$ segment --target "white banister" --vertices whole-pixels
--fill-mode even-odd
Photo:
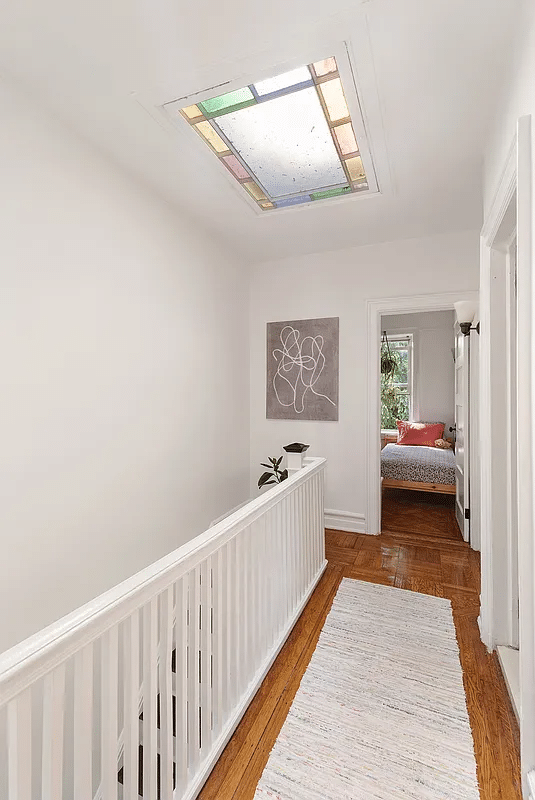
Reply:
[[[324,554],[323,489],[324,459],[307,459],[303,469],[239,509],[187,544],[0,656],[0,770],[7,770],[7,800],[33,800],[39,784],[41,800],[137,800],[141,788],[143,799],[192,800],[198,792],[292,628],[326,566]]]

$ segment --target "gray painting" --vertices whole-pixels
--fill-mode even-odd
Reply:
[[[267,382],[266,413],[267,419],[338,421],[339,324],[339,317],[267,323]]]

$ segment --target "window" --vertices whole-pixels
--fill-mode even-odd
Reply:
[[[412,416],[413,393],[412,388],[413,340],[412,334],[397,334],[389,335],[384,333],[381,348],[381,358],[386,355],[392,356],[393,371],[385,372],[381,368],[381,428],[387,430],[396,429],[396,420],[411,420]]]
[[[360,149],[355,132],[336,57],[324,59],[226,93],[183,107],[181,100],[165,104],[164,109],[172,116],[180,115],[201,138],[223,166],[240,185],[261,212],[367,191],[370,187],[362,159],[363,125],[359,127]]]

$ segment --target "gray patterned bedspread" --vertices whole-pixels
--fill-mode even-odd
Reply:
[[[423,446],[417,446],[399,445],[391,443],[386,445],[381,452],[381,474],[383,478],[430,483],[455,484],[455,456],[452,450],[446,450]]]

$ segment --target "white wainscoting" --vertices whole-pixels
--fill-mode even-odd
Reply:
[[[347,532],[356,533],[367,533],[365,522],[365,515],[352,512],[348,512],[340,510],[325,509],[325,528]]]

